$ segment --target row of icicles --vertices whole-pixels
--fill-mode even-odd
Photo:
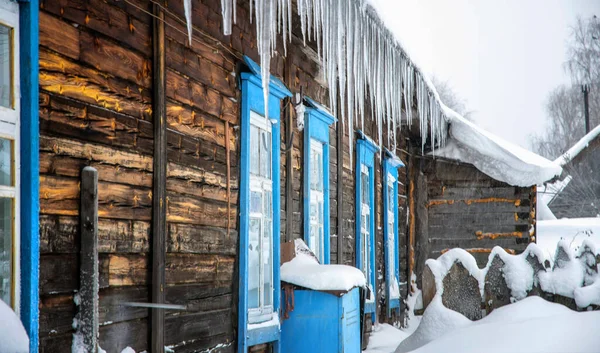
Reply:
[[[364,130],[365,98],[368,94],[371,112],[376,119],[380,148],[383,142],[383,127],[385,121],[387,128],[387,145],[396,149],[396,131],[401,127],[401,109],[404,101],[407,123],[410,127],[412,119],[412,96],[416,93],[418,115],[423,150],[428,137],[432,146],[444,146],[447,132],[444,114],[437,94],[407,56],[395,38],[380,20],[366,0],[297,0],[297,9],[301,22],[302,40],[316,41],[318,53],[329,87],[329,104],[334,115],[340,114],[350,136],[350,155],[352,156],[352,132],[356,119],[360,119],[360,127]],[[269,86],[270,60],[276,49],[276,35],[283,35],[284,56],[287,54],[286,42],[291,40],[292,0],[249,0],[250,20],[255,22],[257,31],[257,46],[259,51],[264,100],[268,105]],[[231,35],[232,23],[236,22],[236,0],[221,0],[223,20],[224,35]],[[183,0],[190,43],[192,30],[191,11],[191,0]],[[341,102],[346,102],[338,107],[338,93]]]

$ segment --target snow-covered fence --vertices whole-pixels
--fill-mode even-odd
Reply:
[[[591,242],[586,241],[576,250],[571,249],[569,243],[562,241],[558,243],[554,259],[546,259],[540,248],[535,244],[530,244],[524,252],[518,255],[511,255],[499,247],[495,247],[490,254],[485,268],[480,269],[472,255],[461,249],[452,249],[436,259],[427,260],[422,279],[424,309],[436,296],[440,296],[444,306],[456,311],[473,320],[481,319],[483,307],[487,313],[497,308],[533,295],[540,296],[550,301],[563,304],[575,310],[596,309],[600,308],[600,277],[598,273],[599,259],[598,253]]]

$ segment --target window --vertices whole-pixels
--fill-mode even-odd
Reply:
[[[19,50],[18,35],[18,7],[16,3],[9,3],[7,9],[0,10],[0,298],[18,312],[19,298],[19,254],[20,244],[18,235],[20,230],[17,214],[19,207],[19,157],[17,152],[19,148],[19,124],[20,104],[19,95],[17,91],[19,76],[18,54]]]
[[[329,197],[329,126],[337,120],[323,107],[306,96],[303,101],[306,105],[305,122],[306,129],[304,135],[304,174],[304,237],[307,244],[322,264],[330,264]]]
[[[250,112],[250,187],[249,239],[248,250],[249,257],[248,278],[248,295],[249,323],[260,322],[270,318],[273,311],[273,269],[272,252],[273,246],[272,239],[273,217],[272,197],[273,193],[272,184],[272,141],[270,121],[254,112]]]
[[[357,252],[356,261],[356,266],[364,272],[370,292],[365,304],[365,313],[375,313],[376,306],[374,289],[376,288],[375,268],[374,261],[375,257],[374,220],[374,154],[380,150],[373,142],[359,131],[362,138],[357,140],[356,187],[356,245]]]
[[[323,144],[311,138],[310,143],[310,204],[309,215],[310,223],[309,240],[310,248],[322,264],[324,260],[324,204],[323,181]]]
[[[239,281],[238,352],[247,353],[248,347],[258,344],[270,342],[278,342],[280,336],[277,318],[280,305],[280,283],[279,274],[280,252],[280,170],[280,109],[281,99],[292,95],[278,79],[271,77],[269,87],[268,115],[265,109],[260,71],[260,67],[247,57],[243,57],[248,70],[239,74],[242,97],[240,125],[241,129],[240,143],[241,147],[240,166],[240,238]]]
[[[384,161],[383,171],[384,175],[384,230],[386,279],[387,286],[386,293],[388,299],[387,312],[390,318],[393,310],[400,307],[399,273],[398,240],[398,175],[397,168],[404,165],[401,161],[390,152],[386,150],[386,157]]]

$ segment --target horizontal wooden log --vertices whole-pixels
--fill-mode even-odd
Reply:
[[[190,78],[210,87],[216,90],[226,96],[231,97],[235,96],[235,77],[231,71],[227,72],[220,66],[215,64],[192,51],[182,44],[174,40],[167,40],[166,47],[166,52],[167,66],[171,69],[185,75]]]
[[[57,139],[41,135],[40,140],[40,151],[51,152],[57,155],[67,156],[105,163],[106,164],[138,169],[151,172],[153,166],[151,157],[135,153],[131,153],[108,147],[95,144],[85,143],[79,141],[66,139]]]
[[[191,225],[193,224],[185,224],[169,223],[168,227],[169,231],[168,235],[167,250],[169,252],[205,254],[218,254],[235,256],[237,252],[237,243],[238,235],[236,229],[230,229],[228,235],[227,229],[214,227]],[[233,225],[237,224],[236,220],[232,220]]]
[[[92,162],[86,159],[74,158],[47,152],[40,152],[40,174],[45,174],[68,177],[78,178],[83,167],[88,166],[94,167],[98,172],[99,180],[114,183],[126,184],[136,186],[140,186],[150,188],[152,185],[152,173],[135,169],[131,169],[116,165],[110,165],[99,162]]]
[[[99,217],[104,218],[150,220],[151,208],[151,191],[147,189],[134,187],[122,184],[116,184],[101,182],[98,189],[99,205]],[[67,215],[77,215],[79,211],[78,207],[79,203],[79,181],[76,179],[47,176],[40,176],[40,213],[44,214]]]
[[[151,27],[149,23],[145,23],[129,15],[121,9],[115,6],[111,6],[107,2],[100,0],[91,0],[87,1],[75,0],[43,0],[41,3],[41,8],[55,15],[76,23],[81,27],[85,27],[103,34],[140,52],[149,58],[152,52],[151,39]]]
[[[141,55],[136,52],[105,39],[101,36],[96,36],[87,32],[82,32],[80,45],[81,51],[81,61],[96,68],[99,71],[133,82],[138,85],[147,88],[151,88],[152,67],[150,60]]]
[[[171,285],[175,284],[198,283],[229,283],[233,280],[234,264],[234,258],[230,256],[210,255],[184,254],[178,254],[168,253],[165,267],[167,284]]]
[[[64,254],[58,255],[42,254],[40,257],[40,295],[47,294],[72,293],[78,288],[79,279],[78,264],[78,254]]]
[[[119,322],[144,318],[148,317],[149,308],[133,307],[122,305],[127,302],[149,302],[149,294],[146,286],[124,286],[122,287],[112,287],[101,290],[99,294],[99,322],[100,326],[110,325]]]
[[[526,213],[530,211],[529,200],[507,199],[497,200],[491,199],[476,199],[452,202],[452,200],[432,200],[427,205],[430,213],[434,212],[439,214],[446,213],[455,213],[459,214],[476,213],[503,213]]]
[[[480,199],[495,198],[516,199],[529,198],[529,189],[508,186],[506,187],[458,187],[442,185],[431,185],[428,189],[428,195],[430,200],[457,200]]]
[[[45,295],[40,298],[40,330],[39,332],[40,338],[49,337],[65,333],[69,333],[73,331],[73,322],[76,312],[76,307],[73,298],[73,294],[59,294],[57,295]]]
[[[227,188],[227,182],[226,175],[221,174],[220,171],[202,169],[194,165],[185,165],[178,163],[169,163],[167,170],[167,178],[175,178],[198,183],[206,184],[223,188]],[[232,175],[230,182],[230,187],[233,189],[238,189],[237,176]]]
[[[479,212],[468,213],[462,214],[458,213],[438,213],[432,209],[428,214],[429,226],[444,226],[450,228],[463,228],[465,225],[480,226],[488,228],[498,225],[506,226],[523,225],[530,224],[529,213],[505,212],[498,213],[486,212],[485,213]]]
[[[466,224],[461,227],[450,228],[442,225],[438,226],[433,226],[431,225],[427,228],[428,232],[429,238],[446,238],[450,239],[463,238],[470,238],[477,239],[479,233],[500,233],[527,232],[531,226],[527,225],[474,225]]]
[[[80,41],[80,37],[79,30],[75,27],[49,14],[44,11],[40,11],[39,16],[39,39],[40,45],[74,59],[79,59],[80,51],[79,45]]]
[[[171,285],[166,287],[166,300],[168,303],[186,305],[186,313],[201,312],[229,309],[232,307],[233,301],[232,288],[231,283],[225,283],[225,286],[215,286],[215,284],[197,284]],[[181,313],[173,312],[169,315],[177,315]]]
[[[230,194],[230,200],[227,199],[227,191],[226,189],[210,185],[196,183],[188,180],[169,178],[167,181],[167,190],[170,192],[182,195],[192,195],[201,198],[231,203],[235,206],[237,202],[237,193],[234,189]]]
[[[60,334],[52,334],[46,337],[40,337],[40,343],[39,352],[43,353],[67,352],[71,351],[73,334],[72,332],[67,332]]]
[[[220,94],[216,91],[206,86],[188,79],[177,73],[171,70],[167,70],[167,77],[166,81],[167,87],[167,95],[168,97],[177,101],[193,107],[205,113],[218,117],[221,115],[221,108],[222,100]]]
[[[166,319],[165,336],[165,343],[169,345],[180,343],[193,337],[196,348],[203,350],[213,348],[219,344],[225,344],[233,342],[232,332],[233,328],[231,309],[224,309],[210,312],[205,312],[169,317]]]
[[[150,120],[151,110],[149,91],[130,82],[118,79],[91,68],[84,67],[70,60],[52,53],[42,50],[40,54],[40,72],[39,76],[41,89],[60,95],[80,100],[84,102],[142,119]]]
[[[167,222],[186,223],[219,227],[223,228],[227,227],[228,212],[226,203],[216,202],[211,202],[190,197],[184,197],[173,194],[169,192],[167,204]],[[237,216],[237,211],[235,207],[230,209],[229,219],[235,220]]]
[[[224,121],[210,115],[204,114],[191,108],[187,108],[171,101],[167,101],[167,115],[168,127],[183,134],[212,142],[220,146],[226,147]],[[237,145],[233,127],[230,127],[230,134],[231,138],[229,142],[231,150],[235,150]]]

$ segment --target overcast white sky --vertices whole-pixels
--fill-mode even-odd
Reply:
[[[528,136],[545,127],[546,115],[544,104],[548,93],[559,84],[570,82],[562,67],[566,56],[566,44],[571,26],[575,23],[577,16],[590,17],[595,14],[600,18],[600,0],[371,0],[375,5],[391,30],[395,32],[407,50],[409,55],[429,76],[434,75],[450,84],[459,96],[467,101],[467,109],[474,111],[474,120],[487,130],[529,149]]]

